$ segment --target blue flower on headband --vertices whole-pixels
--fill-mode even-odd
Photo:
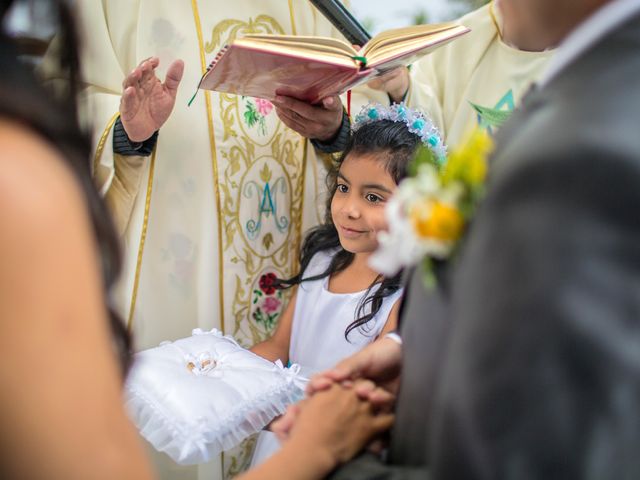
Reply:
[[[424,120],[419,118],[414,121],[412,125],[412,128],[418,131],[419,131],[423,129],[425,124]]]
[[[385,120],[389,120],[406,124],[409,131],[419,137],[424,145],[428,147],[435,155],[438,164],[443,165],[446,161],[446,148],[441,138],[440,133],[433,123],[423,112],[409,108],[404,103],[394,104],[387,107],[377,103],[368,103],[356,117],[351,129],[355,131],[363,125],[376,121]]]

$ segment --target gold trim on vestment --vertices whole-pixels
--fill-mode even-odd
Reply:
[[[120,113],[116,112],[111,118],[108,123],[97,145],[93,163],[93,175],[95,175],[97,170],[98,165],[103,153],[105,144],[110,132],[112,129]]]
[[[220,329],[225,334],[224,305],[224,290],[222,233],[223,223],[221,216],[222,211],[220,190],[218,185],[219,179],[219,173],[217,160],[214,125],[213,122],[213,115],[211,103],[210,92],[206,90],[204,93],[206,106],[212,161],[213,183],[216,202],[216,210],[218,218],[218,236],[219,298]],[[197,34],[200,53],[202,75],[206,72],[207,66],[206,62],[202,30],[198,8],[196,0],[192,0],[192,7]]]
[[[504,41],[502,30],[494,9],[494,5],[495,5],[493,1],[492,0],[489,6],[489,11],[491,20],[495,27],[497,32],[500,39],[500,40]]]
[[[296,30],[294,11],[293,4],[293,0],[288,0],[290,16],[291,25],[292,31],[292,35],[297,35],[297,28]]]
[[[304,218],[304,206],[306,183],[306,172],[307,156],[309,152],[307,139],[301,136],[301,140],[303,143],[301,176],[300,180],[302,187],[302,191],[300,209],[300,217],[298,223],[298,234],[295,241],[297,249],[300,249],[302,244],[302,238]],[[292,35],[297,35],[297,30],[295,22],[295,15],[293,3],[293,0],[289,0],[289,6]],[[292,264],[292,270],[295,271],[299,268],[299,255],[295,255]],[[315,21],[315,12],[312,6],[312,12]],[[292,203],[293,201],[293,194],[292,196]]]
[[[140,277],[140,273],[148,222],[153,177],[153,173],[155,160],[155,149],[151,158],[149,170],[149,176],[142,229],[141,236],[139,244],[134,281],[127,324],[127,330],[131,333],[133,325],[133,317],[136,303]],[[93,174],[96,174],[100,160],[102,156],[107,139],[120,113],[116,112],[109,121],[97,145],[93,163]]]
[[[307,138],[302,137],[303,144],[301,177],[302,193],[300,202],[300,216],[298,224],[298,234],[295,241],[297,250],[300,251],[302,244],[303,233],[305,197],[306,185],[306,167],[309,153],[308,142]],[[299,268],[299,254],[294,256],[292,264],[292,270],[296,272]]]
[[[127,330],[131,333],[133,325],[133,316],[134,316],[140,279],[142,261],[147,232],[152,191],[156,153],[157,148],[154,148],[150,161],[144,211],[143,221],[136,263],[136,266],[129,313],[127,324]]]

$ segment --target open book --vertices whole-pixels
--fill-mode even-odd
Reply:
[[[326,37],[271,35],[249,35],[235,40],[220,51],[200,83],[200,88],[273,100],[276,95],[285,95],[315,103],[327,96],[342,93],[358,84],[395,67],[412,63],[421,57],[454,39],[469,32],[468,28],[456,23],[429,24],[385,31],[375,36],[358,51],[345,41]]]

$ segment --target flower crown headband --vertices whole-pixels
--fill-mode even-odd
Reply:
[[[436,161],[439,165],[443,165],[446,161],[447,152],[439,131],[428,117],[423,112],[409,108],[404,103],[394,104],[390,106],[384,106],[378,103],[371,102],[364,107],[356,117],[352,127],[352,131],[357,131],[361,126],[375,121],[388,120],[395,122],[405,123],[409,131],[419,137],[423,144],[431,150],[435,156]]]

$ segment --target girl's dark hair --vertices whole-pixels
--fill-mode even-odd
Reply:
[[[56,29],[60,43],[59,56],[56,60],[62,76],[68,80],[68,87],[54,95],[37,81],[31,66],[20,61],[19,54],[10,36],[5,31],[0,31],[0,67],[2,71],[0,78],[0,116],[22,124],[44,138],[62,153],[62,157],[77,179],[83,191],[101,258],[105,299],[109,298],[108,293],[120,272],[120,255],[117,238],[108,212],[92,181],[90,162],[91,142],[89,133],[80,129],[76,101],[80,78],[77,36],[71,12],[64,0],[49,0],[57,19]],[[131,343],[130,336],[122,321],[111,307],[107,305],[115,344],[125,372],[131,357]],[[0,22],[5,25],[5,15],[14,2],[10,0],[1,0],[0,5]]]
[[[295,276],[287,280],[278,280],[277,285],[281,288],[286,288],[308,281],[318,280],[346,269],[354,259],[354,254],[345,250],[341,246],[338,233],[331,216],[331,202],[337,187],[337,174],[342,163],[349,154],[358,155],[374,154],[385,163],[385,168],[397,184],[407,175],[408,166],[421,143],[419,137],[409,131],[406,123],[387,120],[381,120],[362,125],[353,133],[346,148],[329,173],[327,180],[329,194],[324,223],[310,230],[304,240],[300,255],[300,272]],[[346,340],[351,331],[362,326],[366,330],[366,325],[380,310],[384,298],[396,292],[400,287],[401,272],[392,277],[378,276],[370,286],[360,303],[355,315],[355,319],[345,330]],[[307,277],[302,277],[313,256],[319,251],[338,249],[326,270],[318,275]]]

